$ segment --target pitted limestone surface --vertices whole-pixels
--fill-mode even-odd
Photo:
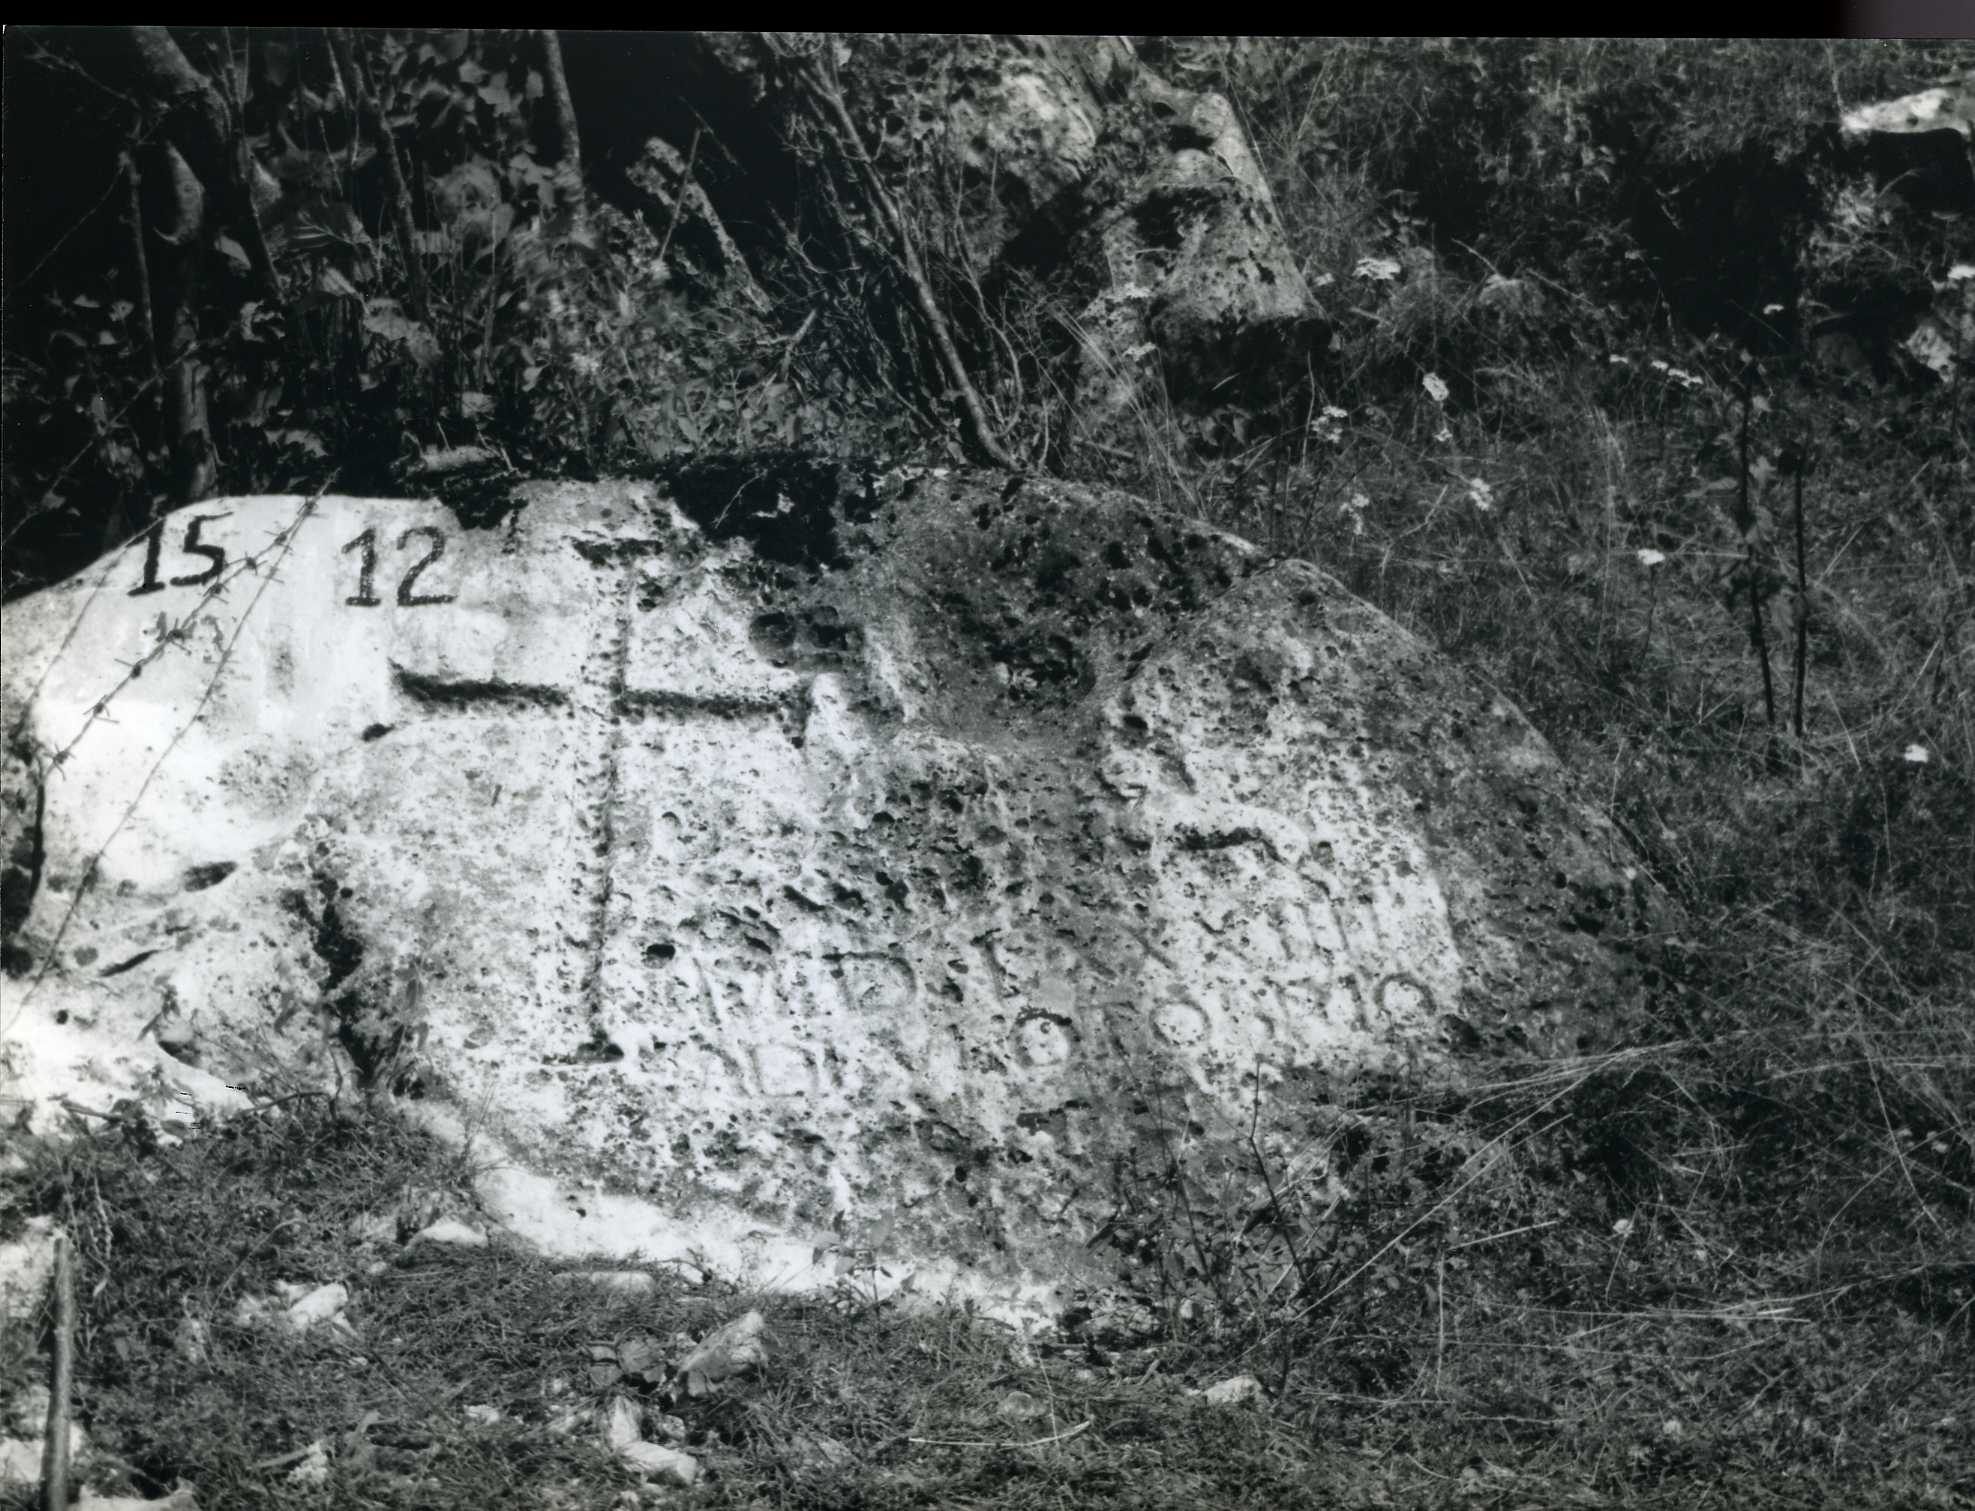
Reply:
[[[1009,1294],[1085,1250],[1141,1140],[1164,1128],[1202,1140],[1241,1138],[1258,1095],[1292,1100],[1321,1078],[1370,1069],[1457,1075],[1456,1052],[1593,1042],[1640,993],[1624,939],[1645,914],[1611,832],[1571,802],[1556,761],[1521,718],[1307,564],[1277,561],[1121,497],[995,476],[895,475],[830,491],[714,472],[662,494],[644,485],[543,486],[492,529],[466,530],[438,503],[268,497],[198,505],[76,581],[7,608],[4,720],[27,784],[5,815],[4,849],[41,856],[26,914],[8,917],[5,1091],[27,1101],[174,1086],[205,1095],[268,1066],[314,1066],[423,1092],[554,1180],[570,1214],[641,1199],[679,1251],[854,1252]]]

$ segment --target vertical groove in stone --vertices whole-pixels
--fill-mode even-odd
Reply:
[[[630,643],[633,573],[622,570],[615,586],[615,612],[601,641],[588,659],[576,701],[579,720],[602,719],[607,725],[596,770],[578,777],[579,785],[595,784],[583,826],[590,844],[578,863],[587,883],[585,961],[577,996],[584,1015],[594,1027],[600,1024],[613,882],[616,809],[620,794],[625,715],[623,711]]]

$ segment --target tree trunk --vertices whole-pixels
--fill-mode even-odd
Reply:
[[[556,181],[568,207],[580,220],[584,207],[580,139],[578,122],[564,67],[559,38],[554,29],[542,29],[537,34],[541,49],[547,96],[552,106],[556,157]]]
[[[164,26],[132,26],[118,29],[127,65],[141,98],[166,140],[208,190],[221,196],[222,218],[236,228],[264,298],[279,308],[285,296],[263,234],[253,196],[253,168],[246,144],[235,127],[234,113],[217,87],[188,59]]]

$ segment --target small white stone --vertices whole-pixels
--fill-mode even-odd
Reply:
[[[1235,1404],[1260,1398],[1264,1392],[1261,1382],[1252,1375],[1242,1375],[1223,1380],[1203,1391],[1194,1393],[1215,1404]]]
[[[329,1459],[326,1447],[320,1439],[311,1444],[305,1456],[286,1476],[287,1482],[303,1485],[320,1485],[326,1483],[329,1476]]]
[[[71,1511],[199,1511],[194,1487],[181,1482],[169,1495],[155,1500],[133,1495],[100,1494],[85,1490],[79,1499],[72,1504]]]
[[[618,1448],[619,1456],[656,1480],[684,1487],[694,1485],[700,1476],[702,1466],[689,1454],[676,1449],[638,1440]]]
[[[621,1394],[613,1398],[607,1411],[604,1427],[604,1437],[608,1446],[621,1450],[641,1439],[641,1413],[636,1403]]]
[[[677,1368],[690,1396],[699,1396],[709,1393],[728,1381],[760,1367],[766,1361],[767,1349],[761,1336],[765,1324],[761,1312],[751,1310],[710,1333]]]
[[[40,1439],[0,1438],[0,1487],[18,1484],[28,1486],[35,1484],[41,1473],[44,1445]]]
[[[349,1220],[346,1229],[351,1237],[361,1243],[384,1243],[396,1240],[398,1229],[396,1220],[391,1214],[370,1212],[357,1215]]]
[[[5,1421],[11,1433],[22,1438],[35,1437],[45,1432],[51,1397],[48,1387],[37,1382],[29,1385],[17,1393],[7,1405]]]
[[[1015,1420],[1025,1420],[1035,1418],[1045,1414],[1048,1408],[1028,1391],[1016,1389],[1005,1393],[996,1404],[996,1411],[1000,1416]]]
[[[182,1358],[191,1363],[204,1363],[209,1356],[209,1329],[202,1320],[188,1316],[181,1318],[174,1336],[174,1348]]]
[[[39,1217],[30,1220],[24,1235],[17,1240],[0,1246],[0,1321],[26,1316],[40,1306],[54,1270],[56,1228],[51,1218]]]
[[[435,1222],[418,1231],[409,1242],[408,1247],[422,1243],[465,1248],[485,1248],[489,1241],[485,1231],[458,1220],[447,1218]]]
[[[659,1441],[675,1444],[684,1444],[689,1429],[683,1419],[675,1415],[655,1411],[648,1414],[647,1427]]]
[[[349,1301],[348,1289],[339,1282],[316,1287],[292,1302],[283,1315],[284,1324],[295,1333],[305,1333],[318,1325],[327,1324],[345,1331],[352,1331],[342,1314]]]
[[[648,1295],[656,1289],[656,1280],[647,1272],[631,1270],[560,1271],[555,1277],[558,1282],[587,1284],[625,1295]]]
[[[785,1446],[785,1458],[800,1466],[816,1470],[830,1470],[848,1467],[855,1462],[855,1454],[839,1440],[824,1434],[803,1430],[792,1434]]]

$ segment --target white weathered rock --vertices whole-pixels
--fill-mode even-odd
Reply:
[[[489,1240],[485,1230],[454,1219],[443,1219],[420,1230],[410,1239],[410,1245],[427,1245],[462,1248],[480,1248],[488,1246]]]
[[[354,1335],[355,1329],[344,1314],[349,1298],[348,1288],[340,1283],[310,1285],[284,1282],[278,1284],[275,1295],[267,1297],[244,1297],[236,1306],[234,1316],[237,1325],[246,1326],[271,1323],[295,1335],[302,1335],[322,1325],[340,1334]]]
[[[1975,70],[1969,70],[1960,77],[1900,98],[1860,106],[1845,112],[1840,119],[1841,138],[1865,158],[1881,185],[1925,209],[1965,213],[1975,207]]]
[[[1232,540],[1112,494],[1000,477],[898,473],[869,484],[807,463],[682,477],[673,500],[629,484],[537,487],[497,528],[465,529],[438,503],[270,498],[206,502],[166,519],[154,572],[141,542],[74,581],[5,606],[1,785],[0,853],[40,856],[7,944],[31,968],[0,983],[7,1093],[45,1106],[57,1094],[209,1097],[269,1067],[424,1083],[423,1112],[490,1153],[489,1212],[554,1252],[714,1264],[778,1281],[832,1282],[840,1258],[890,1285],[963,1286],[1006,1311],[1046,1304],[1062,1275],[1102,1265],[1086,1244],[1136,1153],[1167,1130],[1241,1168],[1258,1092],[1272,1115],[1325,1099],[1328,1077],[1382,1069],[1458,1078],[1463,1056],[1597,1044],[1642,998],[1627,936],[1643,911],[1622,850],[1520,715],[1305,562],[1267,560]],[[144,1032],[169,1000],[199,1021],[200,1065],[184,1064]],[[225,553],[224,594],[205,598],[206,548]]]
[[[5,1403],[4,1420],[7,1431],[15,1437],[30,1437],[44,1432],[51,1401],[51,1392],[45,1384],[35,1382],[18,1391]]]
[[[730,1382],[757,1372],[767,1359],[767,1346],[763,1338],[764,1318],[759,1311],[751,1310],[707,1335],[675,1368],[689,1396],[696,1397],[714,1392]]]
[[[51,1217],[30,1218],[21,1236],[0,1246],[0,1333],[30,1327],[46,1305],[50,1282],[53,1276],[60,1231]]]
[[[701,1466],[693,1456],[681,1450],[643,1441],[635,1441],[617,1448],[618,1456],[642,1472],[663,1483],[684,1487],[694,1485],[701,1475]]]
[[[1841,131],[1848,137],[1857,138],[1877,133],[1898,134],[1921,134],[1939,131],[1951,132],[1966,141],[1975,141],[1975,70],[1964,79],[1919,91],[1893,100],[1875,102],[1846,111],[1841,118]]]
[[[40,1482],[44,1466],[47,1442],[45,1418],[47,1395],[44,1389],[38,1397],[44,1419],[15,1435],[0,1436],[0,1489],[12,1485],[34,1485]],[[90,1449],[89,1436],[84,1428],[71,1422],[68,1429],[69,1459],[72,1465],[82,1465]]]
[[[196,1492],[193,1486],[181,1482],[170,1494],[155,1499],[134,1495],[106,1494],[86,1490],[72,1503],[73,1511],[198,1511]]]

